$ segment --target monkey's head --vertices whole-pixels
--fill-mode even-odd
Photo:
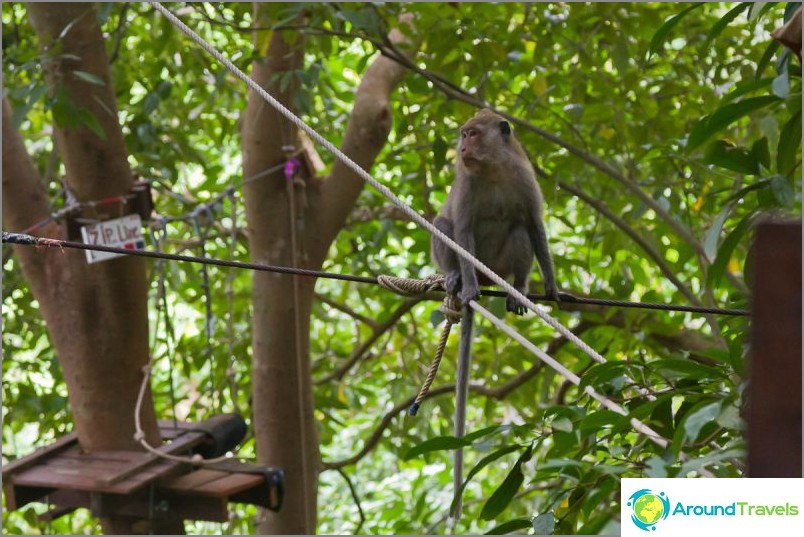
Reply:
[[[490,165],[494,165],[510,157],[509,153],[511,150],[515,151],[518,143],[515,139],[509,123],[501,116],[487,109],[483,109],[460,128],[459,163],[470,171],[474,171]]]

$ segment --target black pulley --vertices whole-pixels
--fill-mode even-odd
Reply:
[[[218,457],[234,449],[244,438],[247,431],[247,426],[244,419],[238,414],[234,413],[215,415],[204,421],[194,424],[192,430],[205,433],[208,439],[196,448],[195,452],[206,458]]]

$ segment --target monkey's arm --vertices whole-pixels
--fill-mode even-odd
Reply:
[[[461,272],[461,290],[460,297],[462,302],[466,304],[470,301],[478,298],[480,294],[479,285],[476,273],[474,266],[465,259],[459,256],[459,261]],[[461,222],[456,228],[456,242],[471,254],[475,256],[475,242],[470,222]]]
[[[545,294],[555,300],[559,300],[559,290],[555,281],[553,263],[549,248],[544,224],[538,211],[534,211],[530,228],[530,235],[533,245],[534,252],[540,266],[545,285]]]

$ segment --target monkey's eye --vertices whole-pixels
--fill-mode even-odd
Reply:
[[[477,135],[478,133],[478,131],[474,129],[469,129],[471,130],[468,130],[467,134],[469,137],[473,137]]]

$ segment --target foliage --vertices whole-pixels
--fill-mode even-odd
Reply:
[[[392,102],[395,130],[372,173],[420,212],[432,216],[446,199],[456,127],[474,112],[472,105],[438,91],[431,73],[565,141],[564,148],[521,128],[516,132],[540,169],[559,284],[568,290],[597,297],[687,304],[689,298],[657,266],[663,261],[692,295],[726,307],[746,307],[751,223],[764,212],[801,213],[801,74],[798,60],[768,37],[791,10],[784,4],[612,4],[418,3],[409,5],[289,4],[278,7],[276,26],[287,26],[298,10],[306,10],[309,42],[305,71],[294,73],[304,85],[296,103],[306,119],[334,144],[340,141],[360,76],[403,6],[413,11],[420,73],[410,73]],[[634,433],[627,419],[607,410],[537,362],[536,358],[483,322],[478,327],[473,378],[493,390],[534,367],[538,373],[525,384],[498,397],[474,393],[470,399],[464,517],[457,531],[500,533],[518,531],[595,534],[618,531],[620,477],[695,476],[705,468],[720,478],[741,476],[744,445],[741,416],[747,324],[744,318],[719,318],[716,326],[693,314],[603,310],[586,313],[552,310],[609,360],[594,365],[569,345],[558,345],[553,355],[588,385],[613,398],[672,442],[665,450]],[[200,254],[199,231],[208,235],[203,248],[210,257],[247,261],[242,200],[225,198],[212,207],[214,222],[192,211],[240,178],[238,118],[245,105],[246,88],[143,3],[100,6],[120,116],[133,169],[156,183],[156,206],[161,215],[187,217],[167,224],[165,250]],[[237,410],[249,418],[250,274],[209,267],[210,292],[203,290],[198,265],[152,263],[150,269],[156,408],[164,416],[198,419],[212,412]],[[416,419],[392,415],[379,442],[356,464],[342,468],[353,483],[365,518],[360,533],[430,533],[442,530],[452,497],[450,471],[452,397],[428,398]],[[400,318],[343,377],[316,384],[315,398],[322,457],[329,465],[352,456],[364,445],[391,408],[417,393],[439,336],[434,303],[421,302]],[[14,258],[3,250],[3,324],[3,368],[3,454],[5,461],[50,441],[71,428],[64,383],[46,331]],[[65,203],[49,126],[60,119],[59,97],[45,92],[40,57],[23,4],[2,4],[5,89],[36,165],[46,178],[56,208]],[[420,277],[432,273],[427,233],[400,219],[357,217],[338,235],[324,271]],[[399,297],[375,287],[320,279],[315,290],[348,311],[315,302],[310,347],[315,379],[334,373],[374,328],[347,311],[383,322],[403,303]],[[232,27],[250,24],[248,5],[207,3],[181,7],[182,17],[245,71],[252,60],[250,34]],[[323,472],[319,489],[319,532],[346,533],[358,530],[358,511],[345,478],[333,470]],[[237,508],[230,525],[195,524],[193,533],[253,532],[253,511]],[[38,506],[3,517],[7,533],[37,533],[44,528],[32,517]],[[546,349],[554,331],[531,317],[509,320],[528,338]],[[98,532],[84,511],[53,522],[55,533]],[[635,196],[624,183],[576,156],[579,151],[608,164],[657,206]],[[606,217],[558,184],[572,185],[605,204],[617,220]],[[368,188],[360,195],[359,210],[382,215],[385,201]],[[698,335],[707,343],[693,348],[667,344],[681,333]],[[622,229],[630,228],[659,254],[658,260],[632,242]],[[157,290],[164,273],[167,310],[157,311]],[[454,377],[450,360],[445,360],[435,386]],[[458,344],[450,340],[445,357],[455,356]],[[656,399],[641,397],[636,387],[647,387]],[[253,456],[253,443],[247,442],[240,455]],[[492,299],[491,309],[502,312],[502,300]]]

